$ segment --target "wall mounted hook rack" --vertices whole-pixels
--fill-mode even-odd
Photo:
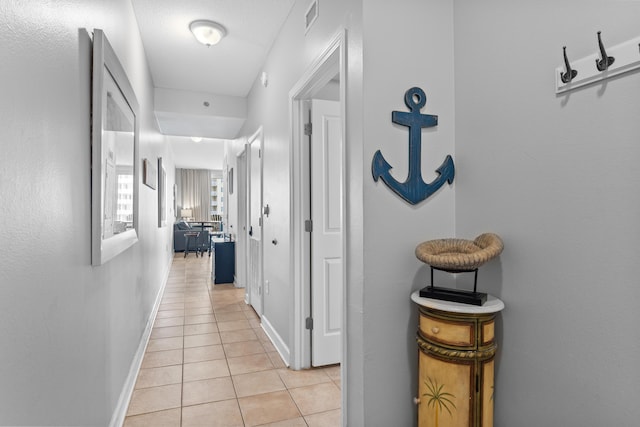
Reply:
[[[568,70],[567,65],[568,61],[556,68],[555,73],[555,84],[557,94],[565,92],[635,70],[640,68],[640,36],[617,45],[605,49],[599,31],[599,48],[598,52],[586,57],[571,62],[570,68],[578,73],[568,80],[568,74],[564,79],[563,77]],[[606,58],[606,68],[601,70],[593,65]]]

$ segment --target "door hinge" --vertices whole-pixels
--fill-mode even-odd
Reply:
[[[305,220],[304,226],[305,228],[305,232],[312,232],[313,230],[313,224],[312,220]]]
[[[304,126],[304,133],[307,137],[308,136],[312,135],[312,123],[306,123]]]
[[[307,317],[305,321],[305,326],[307,330],[312,330],[313,328],[313,318],[311,317]]]

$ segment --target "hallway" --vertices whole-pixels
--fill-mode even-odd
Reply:
[[[253,309],[244,303],[244,289],[238,289],[231,285],[213,285],[210,278],[211,259],[175,254],[172,267],[127,413],[124,427],[143,426],[284,426],[335,427],[340,425],[341,413],[340,366],[301,371],[288,370],[263,330]]]

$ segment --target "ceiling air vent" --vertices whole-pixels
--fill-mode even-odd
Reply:
[[[305,17],[305,35],[312,26],[316,20],[318,16],[318,0],[313,0],[309,6],[306,12]]]

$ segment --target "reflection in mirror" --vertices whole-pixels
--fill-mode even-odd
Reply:
[[[106,101],[106,115],[103,133],[104,185],[104,208],[102,228],[102,238],[106,239],[133,228],[133,191],[134,177],[133,173],[134,145],[134,122],[135,118],[131,110],[108,70],[104,70],[105,87],[107,92]]]

